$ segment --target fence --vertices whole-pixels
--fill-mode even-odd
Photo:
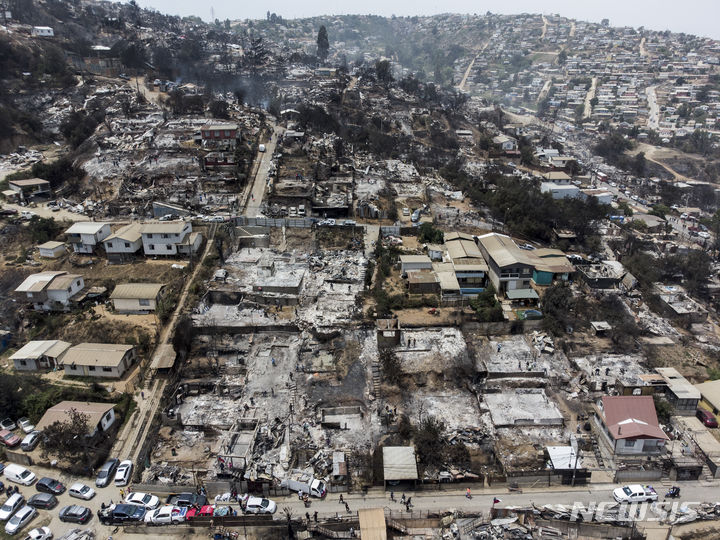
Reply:
[[[14,452],[6,449],[5,452],[7,460],[13,463],[19,464],[25,466],[29,466],[34,464],[31,458],[28,454],[19,452]]]
[[[614,482],[617,483],[639,482],[654,481],[659,481],[662,477],[662,470],[660,469],[641,470],[633,469],[628,469],[626,470],[620,470],[616,471]]]

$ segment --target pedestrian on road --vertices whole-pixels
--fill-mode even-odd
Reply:
[[[401,504],[405,504],[406,498],[405,494],[403,493],[401,497],[401,501],[400,499]]]
[[[344,504],[345,504],[345,508],[347,513],[351,513],[349,505],[346,501]]]
[[[141,391],[141,398],[144,399],[145,399],[144,392],[145,391]]]
[[[344,503],[344,500],[342,492],[339,497],[339,503],[342,504]]]
[[[120,495],[121,499],[124,499],[125,495],[125,493],[124,489],[121,488],[120,491]]]
[[[470,488],[467,488],[466,493],[466,497],[467,499],[471,499],[471,492]]]
[[[318,521],[318,513],[316,510],[313,515],[314,522],[317,523]]]
[[[394,494],[394,493],[392,490],[390,493],[390,499],[391,501],[395,501]]]
[[[305,514],[307,522],[309,523],[311,518],[310,519],[310,515],[309,512],[305,512],[307,513]]]
[[[408,507],[413,505],[412,504],[411,501],[412,497],[408,497],[407,502]]]

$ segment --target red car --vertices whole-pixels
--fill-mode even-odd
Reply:
[[[21,441],[19,437],[13,433],[7,430],[0,430],[0,440],[5,446],[10,447],[14,447],[20,444]]]
[[[711,412],[701,408],[698,408],[696,412],[697,417],[706,427],[711,428],[718,428],[718,423],[715,417]]]
[[[197,517],[208,517],[213,515],[215,509],[213,505],[205,505],[198,509],[193,507],[188,510],[185,517],[187,521]]]

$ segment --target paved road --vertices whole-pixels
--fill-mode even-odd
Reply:
[[[412,497],[413,511],[442,511],[454,509],[466,512],[482,512],[487,514],[492,506],[495,496],[501,500],[496,507],[522,507],[530,505],[561,504],[571,507],[576,502],[586,506],[591,503],[612,502],[612,490],[620,486],[611,484],[599,484],[572,489],[568,486],[558,486],[547,488],[526,489],[521,493],[508,493],[506,489],[472,489],[472,499],[466,499],[464,490],[433,492],[405,492]],[[294,495],[288,497],[275,499],[279,509],[290,507],[296,516],[317,511],[320,518],[334,517],[336,514],[347,515],[344,505],[340,503],[338,495],[330,494],[323,500],[313,499],[309,509]],[[344,500],[348,502],[351,513],[363,508],[384,507],[399,513],[405,511],[405,507],[398,502],[391,501],[389,492],[385,494],[379,490],[368,493],[365,497],[359,494],[344,495]],[[710,484],[699,485],[695,482],[679,483],[683,496],[680,502],[713,502],[720,501],[720,485],[717,481]],[[667,489],[661,486],[657,490],[662,497]],[[396,499],[400,499],[402,491],[394,493]],[[648,513],[647,518],[653,517]]]
[[[266,152],[258,152],[259,157],[259,161],[255,168],[252,185],[249,191],[245,195],[245,205],[243,215],[247,217],[257,217],[261,210],[264,194],[268,184],[269,174],[272,159],[276,146],[278,138],[282,136],[284,129],[272,123],[273,128],[273,132],[271,140],[265,143]]]
[[[591,116],[592,110],[591,100],[595,97],[598,78],[593,76],[591,86],[586,95],[584,106],[583,118],[588,118]]]
[[[647,126],[650,129],[657,131],[659,128],[659,108],[657,104],[656,86],[648,86],[646,89],[646,95],[649,108],[649,112]]]

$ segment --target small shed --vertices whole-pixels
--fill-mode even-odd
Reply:
[[[50,258],[57,258],[61,256],[65,253],[65,245],[63,242],[53,241],[49,241],[44,243],[37,246],[41,257]]]
[[[383,475],[385,487],[390,482],[406,482],[410,481],[414,484],[418,481],[418,475],[417,462],[415,448],[411,446],[389,446],[383,448]]]
[[[594,331],[596,336],[600,337],[604,337],[611,330],[611,326],[608,322],[604,321],[591,321],[591,326]]]
[[[399,257],[401,264],[401,271],[406,272],[410,270],[432,270],[432,260],[426,255],[402,255]]]

